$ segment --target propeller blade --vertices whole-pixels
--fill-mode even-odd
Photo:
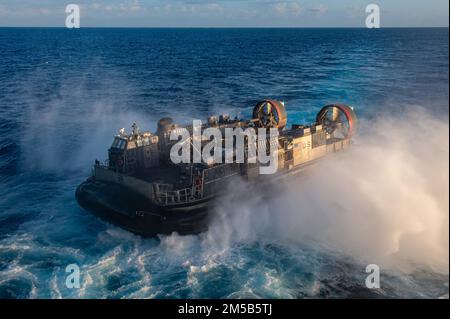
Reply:
[[[332,121],[335,122],[339,119],[340,111],[337,107],[333,107],[332,110]]]

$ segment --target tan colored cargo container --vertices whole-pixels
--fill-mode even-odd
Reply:
[[[294,166],[304,163],[310,160],[311,154],[311,135],[309,134],[307,135],[296,138],[293,139],[293,152]]]

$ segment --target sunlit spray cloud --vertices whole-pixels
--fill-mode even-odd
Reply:
[[[316,165],[307,169],[289,182],[279,183],[261,190],[244,184],[232,185],[229,196],[218,202],[215,211],[217,215],[210,230],[205,236],[205,247],[212,247],[218,251],[225,251],[238,242],[264,241],[293,244],[309,244],[327,248],[354,257],[362,262],[375,263],[385,267],[400,267],[404,270],[411,270],[416,265],[432,267],[436,271],[448,273],[449,234],[448,229],[449,154],[448,121],[436,119],[428,115],[423,109],[416,107],[393,119],[390,115],[382,115],[370,121],[361,121],[359,135],[353,148],[347,152],[333,155]]]
[[[96,159],[102,160],[106,158],[108,148],[115,134],[123,127],[130,132],[132,123],[136,122],[144,127],[153,125],[157,121],[141,111],[131,111],[127,109],[127,102],[120,98],[119,91],[132,91],[131,87],[110,73],[102,82],[98,84],[98,89],[92,90],[87,89],[89,85],[82,75],[73,80],[62,80],[48,99],[36,98],[32,92],[25,93],[20,97],[26,106],[24,113],[25,124],[21,138],[22,157],[24,165],[28,169],[56,172],[71,172],[89,168],[89,164]]]

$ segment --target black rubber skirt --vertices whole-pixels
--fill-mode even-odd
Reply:
[[[157,206],[153,204],[150,200],[117,184],[97,181],[89,179],[79,185],[76,191],[76,199],[81,207],[108,222],[139,235],[146,237],[153,237],[159,234],[170,234],[174,232],[184,235],[193,234],[197,234],[204,231],[208,228],[209,217],[207,203],[198,203],[170,208]]]

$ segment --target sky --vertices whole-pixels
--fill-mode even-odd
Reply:
[[[327,0],[38,0],[0,0],[0,26],[37,26],[64,27],[66,18],[65,7],[69,4],[79,4],[81,11],[81,27],[364,27],[367,14],[364,9],[371,3],[379,4],[380,9],[381,27],[449,27],[449,0]]]

